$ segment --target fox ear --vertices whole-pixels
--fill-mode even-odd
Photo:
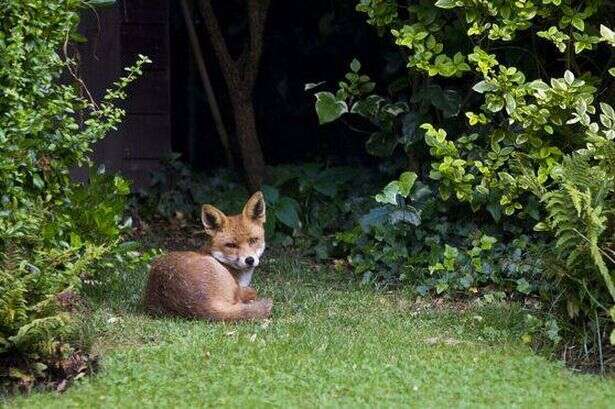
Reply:
[[[252,195],[245,205],[242,212],[243,216],[251,220],[256,222],[265,223],[266,219],[266,207],[264,197],[262,192],[258,191]]]
[[[213,235],[223,227],[226,222],[226,217],[224,213],[215,207],[211,205],[206,204],[202,206],[201,215],[201,220],[204,227],[205,232],[209,235]]]

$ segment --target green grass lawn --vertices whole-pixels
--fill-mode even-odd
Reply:
[[[230,324],[168,319],[153,319],[141,314],[136,306],[144,277],[134,277],[123,285],[111,290],[111,296],[100,302],[91,322],[97,332],[95,350],[102,354],[102,369],[94,376],[83,378],[63,394],[41,393],[15,398],[5,403],[10,407],[45,408],[154,408],[239,407],[244,408],[383,407],[450,408],[468,407],[537,408],[615,408],[615,379],[570,373],[562,364],[537,355],[519,341],[524,313],[518,305],[497,305],[474,307],[460,312],[453,306],[435,309],[424,303],[419,305],[401,292],[379,293],[350,284],[296,260],[271,260],[260,269],[255,285],[262,294],[274,297],[274,315],[269,322]]]

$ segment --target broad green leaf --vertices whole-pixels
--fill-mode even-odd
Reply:
[[[387,184],[381,193],[375,196],[375,200],[379,203],[387,204],[396,205],[398,204],[397,200],[397,196],[400,192],[400,185],[399,181],[393,181]]]
[[[319,119],[320,124],[325,124],[334,121],[340,117],[349,110],[346,103],[337,99],[336,96],[329,92],[320,92],[315,95],[317,100],[316,103],[316,109]]]
[[[615,48],[615,32],[613,31],[609,28],[601,24],[600,29],[600,33],[603,41],[605,41],[610,45]]]
[[[34,186],[40,189],[42,189],[44,186],[44,182],[42,178],[37,174],[33,174],[32,177],[33,182]]]
[[[497,90],[498,88],[497,86],[488,82],[484,80],[479,82],[472,87],[473,90],[479,93],[489,92]]]
[[[299,218],[298,213],[299,204],[293,199],[286,197],[281,197],[278,204],[275,209],[275,215],[278,220],[285,225],[291,228],[295,229],[300,227],[300,222]]]
[[[418,130],[419,114],[416,112],[409,112],[403,116],[402,121],[402,135],[401,142],[407,146],[419,140],[420,138],[419,132],[416,131]]]
[[[536,231],[549,231],[550,229],[548,225],[544,222],[540,222],[536,224],[533,229]]]
[[[413,186],[418,177],[416,173],[408,171],[402,174],[399,179],[399,192],[404,198],[408,197]]]
[[[326,81],[320,81],[322,82],[314,83],[306,83],[304,87],[304,90],[307,91],[318,87],[326,83]]]
[[[568,85],[571,85],[574,81],[575,78],[573,73],[571,71],[567,70],[566,70],[564,74],[564,79]]]
[[[365,146],[367,151],[371,154],[378,157],[386,157],[391,155],[395,149],[398,144],[398,141],[396,137],[390,133],[386,132],[374,132],[366,142]]]
[[[116,2],[116,0],[87,0],[85,3],[94,7],[108,7],[114,5]]]
[[[502,213],[502,209],[500,204],[496,203],[491,203],[486,206],[487,211],[489,212],[496,223],[498,223],[501,219]]]
[[[512,95],[510,94],[506,94],[505,96],[506,106],[506,110],[509,114],[513,112],[516,108],[516,101]]]
[[[366,98],[360,100],[355,103],[352,107],[350,112],[357,114],[369,119],[374,119],[377,115],[380,109],[381,105],[385,102],[384,98],[377,95],[371,95]]]
[[[451,9],[455,7],[456,7],[457,0],[438,0],[435,4],[435,6],[440,8],[447,9]]]
[[[530,82],[528,85],[533,89],[540,91],[548,91],[550,88],[547,84],[540,80],[537,80]]]
[[[583,19],[578,16],[574,16],[571,21],[572,25],[580,31],[584,31],[584,27],[585,28]]]
[[[531,287],[529,283],[525,278],[520,278],[522,279],[518,279],[516,283],[517,283],[516,290],[524,294],[529,294],[531,291]]]
[[[356,58],[354,59],[353,59],[350,65],[351,70],[356,73],[361,69],[361,64]]]
[[[261,190],[263,193],[265,200],[268,205],[275,205],[277,202],[279,198],[279,190],[276,188],[272,186],[268,185],[262,185]]]
[[[431,189],[426,185],[420,182],[415,183],[415,188],[410,196],[413,203],[417,206],[424,204],[427,200],[433,197],[433,193]]]
[[[403,222],[411,224],[418,227],[421,223],[421,219],[419,214],[417,210],[411,206],[407,206],[406,208],[394,210],[389,216],[390,223],[394,225]]]

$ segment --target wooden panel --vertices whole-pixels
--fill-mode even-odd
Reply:
[[[133,186],[137,188],[142,187],[147,187],[150,183],[151,177],[151,173],[161,168],[160,160],[139,160],[133,159],[129,161],[125,161],[125,163],[122,167],[121,173],[128,178],[132,180]]]
[[[100,99],[115,80],[124,74],[123,67],[133,64],[139,54],[148,55],[155,63],[145,66],[144,75],[128,87],[128,99],[120,104],[129,113],[120,127],[95,145],[92,157],[98,165],[104,164],[109,172],[119,172],[133,180],[135,188],[148,185],[150,172],[160,168],[160,158],[167,154],[171,149],[169,56],[169,0],[124,0],[117,2],[115,6],[99,10],[100,26],[92,12],[84,12],[82,17],[81,32],[89,41],[80,48],[82,66],[81,73],[96,99]],[[83,170],[76,169],[73,173],[78,177],[84,178]]]
[[[169,1],[178,1],[176,0],[124,0],[122,9],[124,21],[131,23],[151,24],[152,23],[165,23],[168,17]]]
[[[170,104],[169,76],[167,72],[161,71],[153,71],[149,72],[144,72],[143,76],[139,78],[127,88],[128,98],[122,102],[121,106],[126,109],[128,113],[140,114],[144,113],[151,114],[157,113],[161,114],[165,114],[169,112]]]
[[[81,16],[79,31],[88,41],[78,46],[80,61],[79,74],[87,86],[94,99],[100,101],[109,87],[122,73],[120,65],[120,31],[121,19],[118,7],[111,7],[93,11],[86,8]],[[93,152],[90,156],[97,166],[106,162],[109,154],[105,149],[110,145],[103,140],[96,143],[93,148]],[[87,169],[80,168],[72,170],[71,174],[78,180],[87,180]]]
[[[128,159],[158,159],[163,157],[171,151],[170,136],[170,121],[168,115],[129,115],[119,129],[125,139],[117,153],[123,160]]]
[[[126,24],[126,23],[121,26],[121,34],[122,50],[121,61],[122,65],[127,66],[132,64],[136,61],[138,54],[143,54],[149,57],[153,63],[143,68],[147,71],[167,71],[169,66],[168,30],[167,26],[162,24],[158,25]]]
[[[120,15],[116,6],[95,11],[87,9],[82,13],[79,31],[88,41],[78,46],[80,61],[80,74],[95,99],[99,100],[103,97],[105,92],[122,73],[120,65]]]

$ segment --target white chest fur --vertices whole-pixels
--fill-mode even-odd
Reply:
[[[238,282],[241,287],[248,287],[250,284],[252,277],[254,269],[250,269],[244,271],[239,274],[238,278]]]

